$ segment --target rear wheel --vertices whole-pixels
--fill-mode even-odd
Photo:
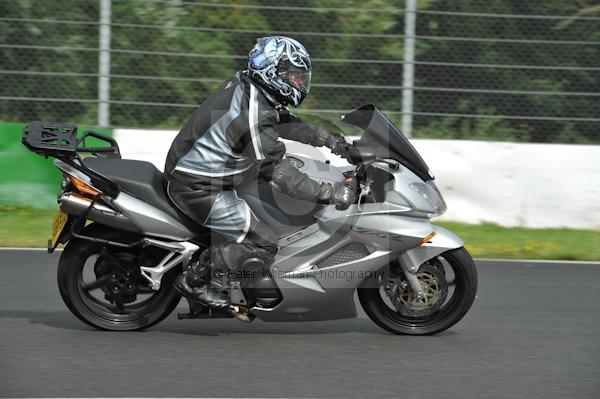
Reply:
[[[159,322],[169,315],[178,304],[180,297],[173,288],[172,284],[177,270],[173,269],[163,277],[161,287],[158,291],[151,290],[147,280],[140,273],[140,265],[155,265],[160,254],[152,253],[153,248],[121,248],[79,239],[73,239],[67,244],[60,258],[58,268],[58,285],[63,300],[71,312],[82,321],[98,329],[124,331],[145,329]],[[131,241],[131,236],[127,233],[97,226],[93,226],[86,234],[93,230],[94,236],[117,242]]]
[[[416,273],[425,294],[423,298],[417,298],[397,265],[390,265],[388,277],[378,276],[364,282],[358,290],[359,301],[370,319],[383,328],[396,334],[421,335],[431,335],[446,330],[462,319],[474,301],[477,289],[477,274],[474,262],[465,247],[448,251],[424,263]]]

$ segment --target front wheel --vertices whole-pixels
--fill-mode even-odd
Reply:
[[[381,327],[395,334],[418,335],[432,335],[448,329],[461,320],[470,308],[475,298],[477,289],[477,274],[474,262],[465,247],[445,252],[420,266],[417,276],[425,292],[425,298],[416,298],[404,276],[397,265],[391,265],[387,278],[380,276],[365,281],[358,289],[358,297],[363,308],[371,320]]]
[[[178,304],[180,297],[172,286],[175,275],[178,271],[174,269],[163,276],[161,287],[158,291],[152,290],[140,271],[140,265],[155,265],[161,253],[152,253],[152,248],[120,248],[80,239],[73,239],[66,246],[60,258],[58,268],[58,286],[63,300],[71,312],[82,321],[96,328],[104,330],[127,331],[145,329],[159,322],[169,315]],[[124,242],[130,241],[127,233],[106,228],[102,226],[92,225],[85,228],[95,236],[108,240]]]

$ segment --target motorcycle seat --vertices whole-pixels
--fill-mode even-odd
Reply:
[[[166,179],[163,173],[158,170],[154,165],[148,162],[136,160],[113,158],[98,158],[91,157],[83,159],[84,165],[94,172],[116,183],[120,190],[140,199],[156,207],[184,225],[193,231],[199,231],[204,228],[199,225],[180,211],[172,202],[168,197],[166,190]]]

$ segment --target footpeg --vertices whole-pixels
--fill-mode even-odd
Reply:
[[[224,318],[231,319],[233,315],[228,312],[216,312],[212,312],[200,313],[178,313],[177,316],[178,319],[207,319]]]
[[[250,314],[248,308],[241,306],[235,306],[231,305],[225,309],[211,308],[207,307],[202,304],[191,299],[187,299],[190,306],[190,313],[177,313],[177,319],[203,319],[226,318],[235,318],[244,322],[251,322],[254,318],[254,316]]]
[[[251,322],[254,318],[254,316],[250,314],[247,308],[240,306],[229,305],[231,306],[228,309],[229,313],[235,318],[241,321],[246,322]]]
[[[235,317],[229,309],[223,309],[205,308],[206,309],[204,312],[196,313],[192,311],[189,313],[178,313],[178,319],[208,319],[225,318],[230,319]]]

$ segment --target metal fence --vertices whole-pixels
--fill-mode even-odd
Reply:
[[[128,127],[179,128],[197,104],[236,70],[245,68],[246,56],[257,37],[274,34],[290,35],[306,45],[314,61],[311,94],[300,110],[333,119],[341,113],[365,103],[374,103],[399,123],[415,137],[594,143],[600,142],[600,7],[571,2],[537,0],[522,2],[499,0],[484,2],[460,1],[427,1],[413,11],[414,0],[403,3],[381,0],[355,1],[232,0],[228,2],[165,0],[3,0],[0,5],[0,119],[4,121],[57,120],[81,124]],[[411,17],[416,23],[413,31],[410,25]],[[409,51],[414,44],[414,57]]]

